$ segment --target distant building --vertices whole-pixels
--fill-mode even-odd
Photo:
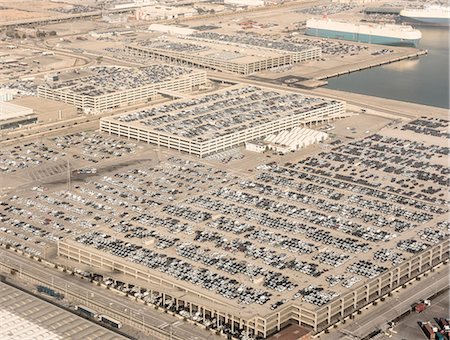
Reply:
[[[246,142],[245,145],[246,150],[253,152],[262,153],[266,151],[267,149],[267,145],[260,141],[253,141],[249,142]]]
[[[0,282],[0,319],[2,323],[0,331],[0,339],[71,339],[84,337],[92,339],[101,339],[122,340],[129,339],[121,335],[74,314],[51,303],[47,302],[24,291],[2,282]],[[47,292],[53,290],[48,287],[43,287]]]
[[[33,124],[37,122],[37,116],[34,114],[33,109],[26,107],[13,104],[6,102],[0,102],[0,130],[12,129],[20,127],[24,125]]]
[[[1,89],[0,92],[0,102],[5,102],[10,101],[14,99],[14,95],[18,92],[17,91],[10,89]]]
[[[102,20],[111,24],[116,24],[127,23],[128,21],[128,17],[127,15],[115,14],[117,15],[111,14],[110,15],[106,15],[102,17]]]
[[[182,18],[187,17],[191,17],[197,15],[198,13],[196,9],[192,7],[179,7],[157,6],[147,6],[136,9],[136,20],[164,20]]]
[[[228,5],[232,5],[242,7],[250,7],[263,6],[265,5],[265,1],[263,0],[224,0],[224,4]]]
[[[119,3],[114,3],[111,7],[111,9],[127,9],[138,8],[143,6],[147,6],[157,4],[157,1],[151,0],[135,0],[133,1],[126,1]]]
[[[183,27],[179,27],[171,25],[153,24],[151,24],[148,29],[151,31],[159,32],[168,34],[173,35],[188,35],[192,34],[196,32],[196,30],[188,28]]]

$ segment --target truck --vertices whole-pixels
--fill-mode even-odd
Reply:
[[[435,338],[435,333],[430,323],[429,322],[425,322],[423,323],[422,324],[422,329],[425,334],[426,335],[428,339],[434,340]]]
[[[431,305],[431,301],[429,300],[423,300],[416,304],[415,304],[412,306],[416,313],[420,313],[425,310],[425,309]]]
[[[416,313],[420,313],[426,309],[426,305],[423,303],[418,303],[414,308]]]

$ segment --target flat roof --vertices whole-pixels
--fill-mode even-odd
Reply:
[[[214,42],[191,40],[165,36],[157,40],[147,40],[128,45],[128,46],[141,48],[147,50],[159,50],[167,52],[176,52],[185,54],[191,57],[207,57],[216,59],[222,61],[226,61],[240,64],[244,64],[261,61],[271,58],[276,58],[285,55],[279,51],[271,50],[263,50],[248,46],[244,48],[233,45],[221,44]]]
[[[130,266],[140,264],[148,267],[150,272],[164,279],[228,304],[231,311],[239,310],[244,315],[270,312],[271,304],[283,299],[315,309],[326,304],[337,296],[350,292],[390,269],[409,260],[412,256],[441,242],[449,235],[445,225],[449,210],[436,192],[423,189],[414,183],[424,181],[434,187],[441,181],[440,177],[425,177],[424,173],[438,174],[442,169],[440,154],[447,152],[445,138],[430,136],[424,139],[423,134],[413,133],[405,129],[416,129],[418,125],[411,124],[398,128],[387,128],[379,133],[345,143],[336,143],[294,163],[272,163],[261,165],[251,174],[231,172],[237,177],[224,177],[224,183],[211,177],[207,181],[211,186],[197,194],[193,194],[154,206],[150,215],[144,212],[113,227],[103,225],[95,231],[77,235],[78,242],[108,256],[118,254],[120,261],[129,261]],[[95,182],[80,191],[110,190],[113,185],[130,190],[132,183],[151,183],[156,178],[164,178],[165,183],[173,180],[175,186],[184,180],[191,184],[190,176],[195,172],[211,175],[218,168],[213,166],[211,172],[202,161],[185,161],[174,159],[154,167],[141,163],[143,171],[132,169]],[[231,299],[212,293],[207,289],[213,282],[228,282],[229,278],[237,281],[233,284],[249,287],[256,294],[273,293],[269,303],[265,305],[238,303],[242,297]],[[417,157],[427,162],[420,163],[423,175],[416,179],[408,169],[403,169],[403,177],[391,170],[389,164],[398,162],[397,155],[402,155],[402,164],[413,164]],[[203,288],[183,278],[182,270],[199,276],[216,275]],[[164,261],[174,258],[169,270],[162,270]],[[385,167],[379,167],[377,161],[386,161]],[[139,234],[144,235],[142,240],[134,239]],[[406,183],[414,189],[404,189]],[[146,187],[147,193],[152,191],[152,187]],[[67,200],[70,194],[60,196]],[[354,169],[366,169],[359,173]],[[195,233],[184,232],[190,229]]]
[[[47,81],[44,87],[63,92],[71,92],[79,95],[94,96],[98,96],[131,89],[179,78],[196,72],[195,70],[177,66],[155,64],[148,66],[139,68],[135,68],[116,66],[97,66],[79,69],[60,74],[60,80],[51,82]]]
[[[166,104],[157,105],[150,108],[105,118],[104,120],[151,131],[155,131],[165,133],[199,142],[203,142],[293,115],[301,114],[316,108],[329,105],[338,101],[317,97],[307,96],[297,93],[247,85],[237,85],[205,95],[200,95],[187,99],[182,99]]]
[[[376,279],[377,275],[390,275],[385,271],[394,268],[407,269],[411,258],[423,251],[423,246],[434,249],[447,240],[449,231],[448,214],[448,120],[422,118],[389,126],[378,132],[363,132],[372,121],[371,116],[362,115],[359,120],[334,122],[339,129],[349,131],[344,136],[351,136],[355,122],[363,125],[360,137],[351,140],[344,137],[283,157],[268,158],[252,155],[229,164],[198,159],[172,152],[155,152],[146,149],[118,167],[94,165],[98,170],[97,174],[68,191],[64,183],[56,183],[40,194],[29,189],[8,201],[14,208],[0,207],[11,219],[4,221],[5,229],[16,232],[3,235],[0,241],[18,245],[29,252],[37,247],[36,239],[51,244],[62,238],[73,244],[70,238],[95,231],[104,235],[85,236],[79,246],[82,250],[124,262],[139,269],[171,283],[198,293],[198,300],[216,300],[229,310],[242,316],[272,314],[289,304],[300,305],[305,310],[323,309],[326,303],[338,294],[343,296]],[[86,155],[99,153],[97,147],[78,146],[77,139],[61,136],[46,145],[71,154],[81,155],[82,147]],[[251,306],[243,303],[252,293],[261,294],[266,292],[273,294],[264,306],[250,300]],[[116,150],[111,142],[106,143],[96,135],[87,145],[101,145],[112,153]],[[271,305],[283,299],[289,301],[273,311]],[[24,216],[33,216],[21,224],[14,221]],[[248,294],[239,294],[242,287],[252,289]],[[21,234],[32,236],[32,240],[18,239]],[[55,229],[54,221],[64,226],[64,230]],[[33,153],[27,153],[25,158],[38,159]],[[24,155],[27,147],[17,151],[19,156]],[[50,225],[42,224],[43,219],[51,219]]]
[[[0,121],[3,121],[15,119],[31,115],[33,114],[33,110],[30,108],[14,104],[8,102],[4,102],[0,101]]]
[[[239,34],[231,35],[214,32],[198,32],[187,37],[187,39],[196,39],[211,41],[215,43],[225,44],[244,45],[251,48],[268,49],[281,51],[285,53],[290,52],[301,52],[318,48],[309,46],[311,45],[305,44],[295,43],[263,38],[249,34]]]
[[[0,320],[2,320],[0,330],[0,339],[40,339],[44,340],[55,339],[78,339],[82,340],[87,339],[128,339],[120,335],[58,307],[5,283],[0,282]]]

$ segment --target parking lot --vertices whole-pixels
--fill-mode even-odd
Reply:
[[[38,161],[51,163],[58,157],[78,157],[90,166],[84,167],[88,174],[72,185],[71,190],[56,184],[45,191],[40,187],[34,187],[33,191],[15,194],[2,204],[0,212],[2,221],[1,240],[23,248],[30,253],[44,255],[58,240],[72,238],[77,242],[146,267],[166,277],[195,286],[206,293],[221,296],[237,306],[249,305],[262,311],[273,310],[296,299],[318,306],[324,305],[342,293],[404,261],[411,256],[448,237],[448,167],[442,164],[449,151],[446,145],[447,136],[439,132],[448,127],[448,121],[426,118],[421,118],[403,125],[386,128],[378,133],[348,142],[333,139],[325,150],[293,162],[260,164],[249,174],[226,171],[222,163],[212,160],[206,162],[166,152],[163,156],[149,150],[152,159],[97,174],[93,169],[110,159],[127,156],[135,152],[138,146],[132,142],[91,133],[55,137],[43,144],[32,144],[14,149],[17,156],[30,150],[29,158],[4,165],[5,173],[31,167]],[[51,151],[44,149],[49,142],[53,143]],[[156,161],[161,156],[164,162]]]

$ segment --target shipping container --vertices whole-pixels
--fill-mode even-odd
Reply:
[[[435,338],[435,334],[433,330],[432,329],[431,325],[428,323],[424,323],[426,324],[422,324],[422,329],[427,337],[428,337],[428,339],[434,340]]]

